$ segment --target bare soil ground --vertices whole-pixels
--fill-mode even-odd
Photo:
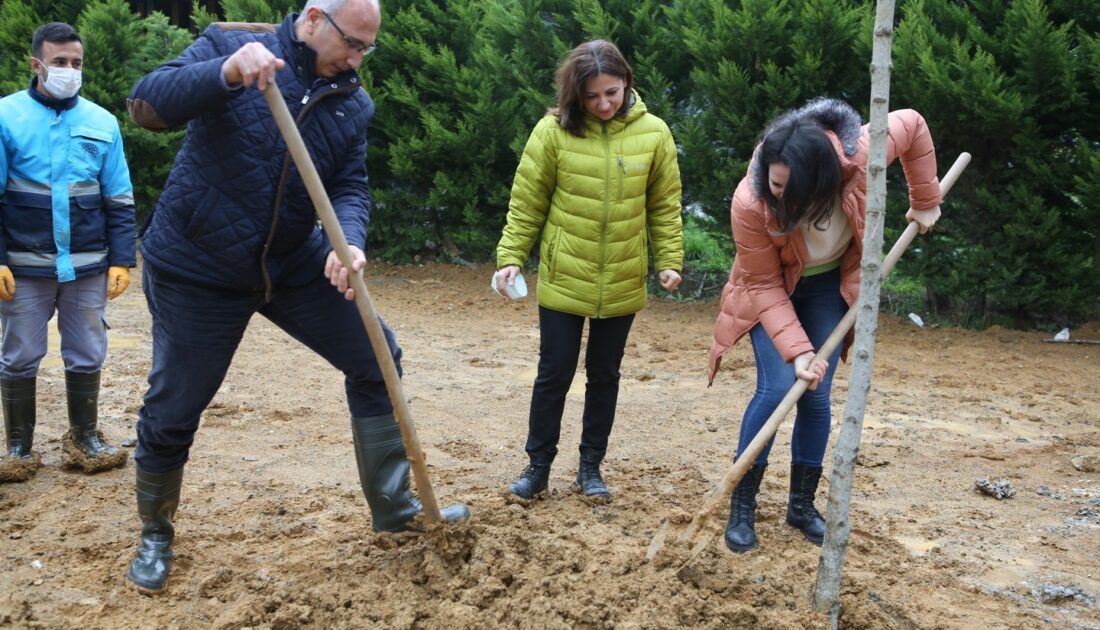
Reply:
[[[728,355],[713,388],[706,388],[705,363],[716,306],[655,300],[637,318],[625,359],[618,417],[604,471],[616,497],[609,506],[588,505],[572,492],[583,388],[583,369],[571,391],[549,497],[528,507],[507,501],[501,490],[526,464],[522,447],[538,342],[536,303],[530,298],[511,306],[489,291],[490,267],[378,266],[371,267],[369,283],[378,310],[396,330],[405,352],[405,387],[441,502],[466,501],[475,511],[471,522],[432,539],[375,534],[357,481],[341,375],[260,317],[251,326],[224,386],[206,413],[188,466],[177,521],[176,559],[168,589],[157,597],[139,594],[123,578],[140,529],[134,503],[133,466],[92,476],[61,468],[60,437],[66,428],[62,370],[54,350],[40,375],[37,444],[44,465],[29,483],[0,485],[0,626],[27,628],[498,628],[814,628],[828,625],[809,605],[820,552],[784,523],[790,424],[781,428],[760,497],[758,550],[744,555],[729,554],[718,539],[687,567],[646,564],[644,552],[666,514],[696,510],[730,463],[741,415],[755,383],[750,347],[742,343]],[[842,586],[842,628],[1100,628],[1100,473],[1078,470],[1100,453],[1100,346],[1041,343],[1047,333],[924,328],[883,316],[852,508],[852,533]],[[131,437],[150,359],[149,320],[138,285],[109,306],[113,342],[101,404],[103,430],[113,444]],[[1016,495],[1001,501],[974,490],[976,479],[1009,481]],[[834,390],[834,417],[842,416],[849,369],[841,367]],[[1074,330],[1074,338],[1100,339],[1100,325]],[[824,510],[828,485],[823,482],[817,505]]]

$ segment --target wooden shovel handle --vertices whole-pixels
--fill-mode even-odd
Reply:
[[[348,242],[318,173],[280,91],[275,84],[269,84],[264,91],[264,95],[301,175],[330,242],[342,264],[349,270],[349,284],[354,289],[355,302],[365,326],[376,359],[381,369],[411,466],[416,487],[431,527],[442,522],[441,517],[415,427],[402,388],[400,376],[369,294],[362,272],[351,272],[352,257]]]
[[[725,475],[698,515],[703,517],[726,501],[759,454],[775,434],[779,425],[808,388],[809,382],[799,378],[788,392],[750,443]],[[816,354],[814,363],[828,360],[855,323],[857,315],[858,302],[852,305]],[[919,232],[919,225],[911,221],[882,262],[884,279]],[[946,196],[970,161],[970,153],[962,152],[940,183],[941,199]]]

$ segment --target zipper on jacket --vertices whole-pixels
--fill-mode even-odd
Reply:
[[[263,246],[260,263],[264,286],[264,304],[270,303],[272,298],[272,284],[266,262],[273,240],[277,228],[279,211],[282,204],[283,194],[292,158],[288,149],[284,157],[284,162],[280,178],[277,186],[271,226],[266,240]],[[360,88],[359,80],[342,88],[322,92],[311,103],[312,87],[308,88],[301,101],[303,106],[295,120],[296,127],[300,124],[309,110],[318,102],[325,97],[340,93],[351,92]]]
[[[619,172],[619,183],[618,200],[620,203],[624,201],[624,183],[626,172],[623,158],[621,154],[616,157],[618,158]]]
[[[610,203],[610,184],[612,168],[611,157],[611,150],[606,121],[601,121],[601,134],[605,152],[605,186],[603,212],[600,234],[599,263],[597,275],[597,293],[596,316],[599,317],[602,311],[602,306],[605,270],[606,242]]]

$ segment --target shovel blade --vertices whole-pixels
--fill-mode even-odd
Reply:
[[[710,518],[708,513],[695,514],[689,521],[683,514],[665,519],[651,541],[646,553],[646,560],[661,568],[672,565],[680,567],[696,558],[713,538],[713,532],[705,527]]]

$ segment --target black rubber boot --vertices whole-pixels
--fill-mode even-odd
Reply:
[[[397,532],[402,531],[419,531],[412,521],[422,510],[422,504],[413,495],[409,488],[410,465],[400,431],[394,415],[390,414],[352,419],[354,449],[362,488],[372,513],[372,526],[375,531]],[[453,523],[468,520],[471,514],[469,508],[462,503],[440,508],[440,515],[444,522]]]
[[[757,548],[757,537],[755,531],[755,512],[757,505],[756,498],[767,464],[755,464],[747,472],[731,495],[731,503],[729,519],[725,534],[725,540],[727,548],[739,554]]]
[[[586,497],[596,501],[607,502],[611,501],[611,494],[601,475],[600,468],[604,453],[582,451],[576,481],[576,486]]]
[[[16,379],[0,379],[0,402],[2,402],[8,458],[30,459],[36,420],[36,377]]]
[[[791,468],[789,501],[786,520],[789,525],[801,531],[806,539],[815,545],[822,546],[826,527],[824,519],[814,506],[814,499],[823,468],[796,464],[792,464]]]
[[[130,582],[142,589],[155,592],[163,589],[167,581],[173,555],[172,546],[174,535],[173,519],[179,503],[183,472],[182,468],[164,473],[143,472],[139,467],[136,471],[136,492],[138,512],[143,524],[140,537],[140,543],[135,557],[130,565],[127,577]]]
[[[550,462],[532,459],[530,464],[526,467],[517,480],[509,484],[508,488],[509,492],[518,497],[529,501],[547,490],[551,466]]]
[[[100,389],[100,372],[88,373],[78,373],[65,371],[66,388],[71,435],[76,446],[89,458],[108,457],[118,453],[118,448],[103,443],[98,434],[98,397]]]

